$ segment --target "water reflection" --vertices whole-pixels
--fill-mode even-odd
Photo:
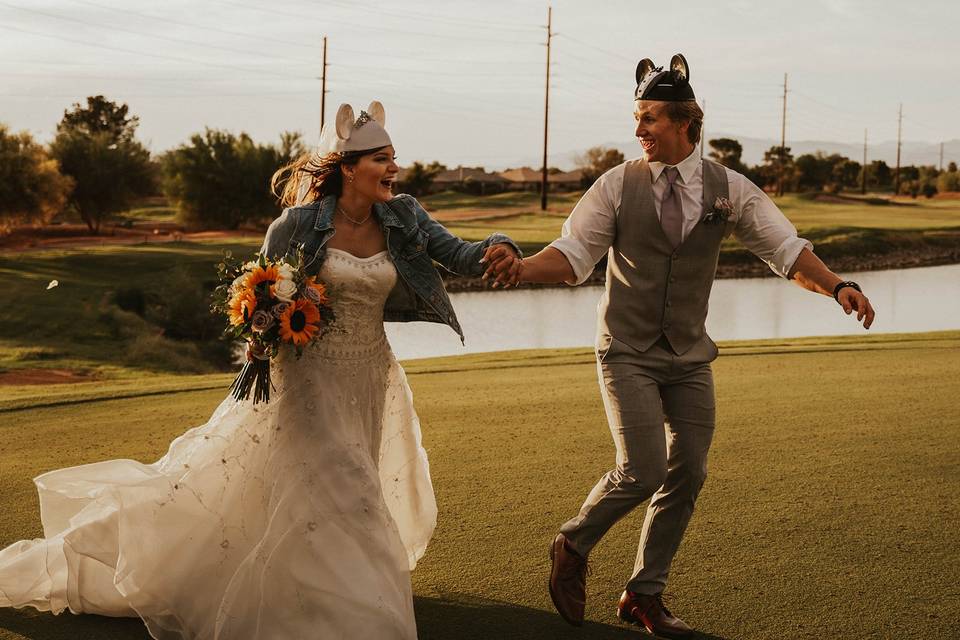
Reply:
[[[553,289],[522,289],[513,291],[459,293],[451,297],[466,336],[466,347],[446,326],[423,323],[387,324],[387,331],[395,352],[402,359],[500,350],[588,346],[593,344],[596,321],[596,309],[602,287],[568,287]],[[832,299],[812,294],[777,278],[717,280],[711,295],[707,328],[714,340],[729,340],[853,334],[861,332],[854,317],[846,317]],[[951,266],[840,274],[861,284],[879,314],[870,333],[913,332],[960,329],[960,264]]]

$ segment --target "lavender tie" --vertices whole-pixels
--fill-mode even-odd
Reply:
[[[661,201],[661,225],[666,236],[674,248],[678,247],[682,240],[682,228],[683,218],[680,192],[673,186],[680,174],[676,167],[668,167],[664,170],[668,183],[667,188]]]

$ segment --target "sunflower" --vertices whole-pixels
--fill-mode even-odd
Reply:
[[[308,343],[319,330],[320,314],[316,306],[308,300],[300,299],[291,303],[289,308],[280,316],[280,326],[279,330],[281,338],[288,342],[292,342],[298,346]]]
[[[271,285],[277,282],[280,278],[279,270],[274,266],[261,267],[257,266],[246,278],[245,286],[254,291],[257,285],[265,282]]]
[[[228,304],[229,309],[228,314],[231,325],[238,326],[249,320],[252,316],[257,306],[257,302],[256,297],[252,291],[248,289],[242,289],[231,298]]]
[[[326,286],[321,282],[317,282],[315,276],[310,276],[304,280],[304,284],[315,290],[319,296],[320,300],[320,304],[325,305],[329,302]]]

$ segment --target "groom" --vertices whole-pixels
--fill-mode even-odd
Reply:
[[[649,498],[634,570],[619,601],[618,617],[666,638],[688,638],[693,630],[664,606],[662,596],[668,574],[706,476],[707,456],[716,424],[712,363],[718,352],[704,327],[722,239],[731,232],[779,275],[813,292],[833,297],[847,314],[854,312],[868,329],[875,313],[855,282],[843,281],[826,267],[764,192],[739,174],[700,156],[697,147],[704,115],[696,103],[686,60],[678,53],[664,71],[646,58],[637,65],[635,99],[636,134],[644,150],[644,158],[627,162],[605,173],[583,196],[563,226],[562,237],[517,267],[521,281],[583,283],[603,256],[607,255],[606,288],[599,307],[597,353],[601,392],[616,450],[616,464],[591,490],[577,516],[564,523],[551,548],[550,594],[560,615],[573,626],[583,624],[587,555],[613,524]]]

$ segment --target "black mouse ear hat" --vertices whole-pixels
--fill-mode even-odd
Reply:
[[[639,62],[636,71],[637,86],[635,92],[635,100],[684,101],[695,100],[695,94],[689,82],[690,75],[689,66],[684,56],[678,53],[672,57],[669,69],[665,70],[661,67],[656,67],[650,58],[645,58]]]

